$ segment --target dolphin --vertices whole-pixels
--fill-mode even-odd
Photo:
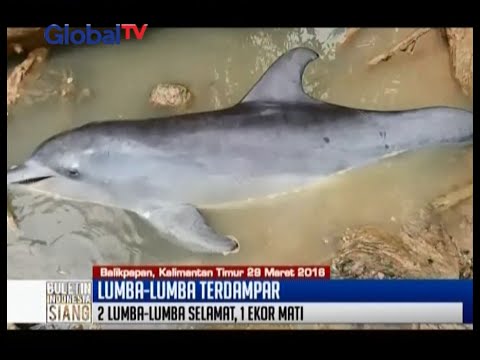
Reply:
[[[232,201],[289,191],[295,187],[308,185],[316,179],[359,167],[398,153],[433,146],[468,144],[473,142],[473,114],[468,111],[446,107],[430,107],[399,111],[375,111],[352,108],[324,102],[313,98],[304,91],[302,80],[306,65],[318,58],[318,53],[308,48],[301,47],[290,50],[279,57],[236,105],[219,110],[176,115],[170,117],[135,120],[113,120],[94,122],[55,135],[38,146],[24,163],[7,171],[7,186],[29,186],[70,199],[118,207],[135,213],[155,227],[160,238],[194,252],[226,255],[239,251],[239,242],[233,236],[218,233],[207,222],[199,210],[199,205]]]

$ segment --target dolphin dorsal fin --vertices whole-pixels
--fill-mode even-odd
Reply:
[[[241,103],[250,102],[287,102],[312,101],[313,99],[304,92],[302,81],[304,70],[309,63],[319,57],[318,53],[308,48],[298,47],[289,51],[277,59],[263,75],[241,101]]]

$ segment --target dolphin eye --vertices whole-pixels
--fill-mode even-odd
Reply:
[[[67,170],[68,175],[71,177],[77,177],[79,176],[79,172],[78,169],[72,168],[71,168]]]

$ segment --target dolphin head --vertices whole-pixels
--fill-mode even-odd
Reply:
[[[7,172],[7,187],[22,186],[46,192],[55,195],[80,201],[108,203],[107,199],[101,199],[107,195],[105,189],[94,175],[94,169],[89,168],[90,158],[90,149],[93,139],[78,131],[70,131],[55,136],[47,140],[38,146],[29,158],[22,164],[10,168]]]
[[[22,164],[7,171],[7,186],[11,184],[33,185],[49,179],[62,177],[72,181],[79,181],[84,175],[82,167],[82,152],[80,150],[84,144],[80,140],[80,136],[74,132],[65,132],[46,140],[38,146],[29,158]]]

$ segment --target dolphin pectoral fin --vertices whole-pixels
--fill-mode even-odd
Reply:
[[[164,239],[193,252],[229,255],[239,251],[239,244],[237,240],[230,236],[224,236],[214,231],[205,221],[203,217],[200,213],[194,206],[186,204],[180,204],[176,205],[168,205],[145,212],[141,215],[154,226]]]
[[[319,57],[318,53],[311,49],[304,47],[298,47],[290,50],[277,59],[257,82],[250,90],[246,96],[241,101],[242,103],[251,102],[307,102],[318,101],[313,99],[304,92],[303,83],[303,74],[305,69],[308,64]]]

